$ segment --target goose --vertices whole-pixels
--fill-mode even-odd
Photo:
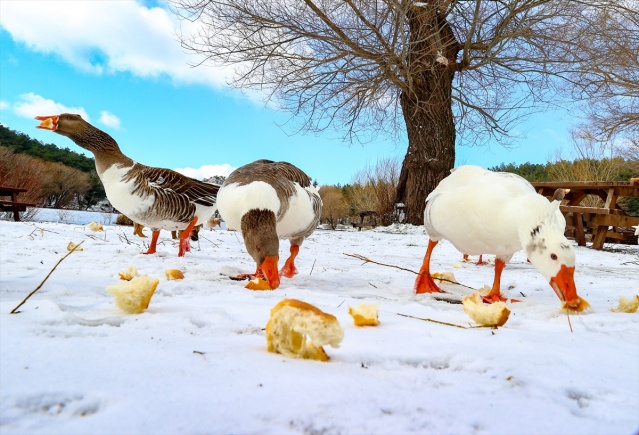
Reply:
[[[179,243],[178,256],[183,256],[190,248],[188,237],[197,222],[206,222],[216,211],[216,196],[220,186],[195,180],[169,169],[146,166],[136,162],[122,153],[117,143],[111,136],[87,122],[80,115],[65,113],[52,116],[36,116],[37,120],[41,121],[37,128],[49,130],[67,137],[79,146],[94,154],[97,173],[104,186],[107,198],[115,208],[136,222],[152,229],[152,238],[148,250],[143,254],[154,254],[161,229],[172,231],[182,230]]]
[[[489,264],[488,262],[483,260],[483,254],[480,254],[478,259],[476,263],[475,261],[474,264],[479,265],[485,265]],[[468,254],[465,253],[464,252],[462,261],[467,263],[471,261]]]
[[[500,278],[505,265],[517,251],[524,250],[533,266],[542,274],[567,309],[581,311],[588,306],[587,302],[578,296],[574,280],[575,264],[575,250],[564,234],[566,222],[559,209],[559,200],[550,201],[538,193],[530,183],[516,174],[492,172],[478,166],[464,165],[452,170],[427,197],[424,215],[424,225],[429,238],[427,250],[414,287],[416,294],[442,292],[430,276],[430,260],[434,248],[440,240],[445,239],[461,252],[472,255],[491,254],[496,255],[494,281],[490,291],[483,299],[488,303],[507,300],[500,293]]]
[[[304,240],[313,233],[320,220],[322,202],[317,189],[311,183],[311,178],[297,167],[287,162],[277,162],[261,159],[240,167],[230,174],[219,190],[217,200],[219,212],[227,227],[241,230],[247,252],[256,261],[256,271],[254,276],[266,279],[271,289],[276,289],[280,284],[280,275],[291,279],[297,271],[294,261]],[[290,243],[290,254],[282,268],[278,273],[279,239],[288,239]],[[251,275],[240,275],[240,279]]]

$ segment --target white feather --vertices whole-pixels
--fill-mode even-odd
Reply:
[[[119,211],[130,218],[134,220],[136,216],[143,214],[154,204],[155,196],[153,195],[143,198],[133,193],[134,187],[134,179],[127,182],[122,181],[132,167],[121,167],[118,165],[113,165],[100,174],[100,178],[104,186],[106,195],[111,204]]]

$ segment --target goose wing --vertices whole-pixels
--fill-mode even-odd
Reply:
[[[135,188],[133,192],[144,196],[152,194],[162,196],[175,194],[185,199],[190,203],[199,204],[205,206],[211,206],[215,205],[219,186],[194,179],[183,175],[170,169],[149,167],[137,164],[138,168],[135,168],[129,173],[135,176]]]

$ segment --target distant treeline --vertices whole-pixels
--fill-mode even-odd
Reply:
[[[28,189],[27,193],[21,196],[23,200],[33,202],[46,207],[87,209],[106,199],[103,186],[96,172],[94,160],[67,148],[62,149],[53,144],[45,144],[24,134],[0,125],[0,184]]]
[[[493,171],[514,173],[521,176],[531,182],[541,182],[558,180],[583,181],[595,181],[601,178],[596,176],[603,171],[606,175],[600,180],[611,181],[628,181],[630,178],[639,176],[637,172],[637,162],[629,161],[619,157],[614,158],[590,159],[584,159],[576,160],[572,162],[564,161],[542,164],[535,164],[527,162],[522,164],[509,163],[487,168]]]
[[[72,168],[89,173],[95,170],[95,166],[94,159],[85,156],[68,148],[60,148],[53,144],[45,144],[38,140],[34,139],[23,133],[12,130],[0,124],[0,145],[11,149],[15,152],[25,154],[47,161],[61,163]]]

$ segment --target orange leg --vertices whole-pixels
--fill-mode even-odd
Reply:
[[[480,255],[478,261],[474,264],[479,265],[485,265],[489,263],[485,261],[484,262],[482,258],[483,256],[484,255]]]
[[[481,298],[486,303],[492,303],[500,301],[508,301],[508,299],[502,296],[500,292],[500,282],[501,274],[505,266],[505,262],[496,257],[495,262],[495,275],[493,285],[489,293]],[[519,302],[519,300],[515,299],[511,299],[510,302]]]
[[[152,237],[150,245],[147,251],[142,253],[145,254],[154,254],[156,251],[156,246],[157,242],[160,232],[160,230],[154,230],[152,233]]]
[[[417,278],[414,285],[415,293],[419,294],[423,293],[427,293],[442,292],[442,290],[437,286],[433,280],[430,275],[430,260],[432,252],[438,241],[429,240],[427,249],[423,263]]]
[[[147,237],[142,231],[144,227],[144,226],[138,223],[134,223],[134,230],[133,234],[143,238],[145,238]]]
[[[288,278],[292,278],[298,272],[294,264],[294,260],[299,252],[300,245],[291,245],[290,250],[290,255],[280,271],[280,275]]]
[[[181,257],[185,255],[185,253],[190,251],[190,245],[189,238],[191,231],[195,225],[198,219],[196,216],[180,234],[179,239],[179,249],[178,256]]]

